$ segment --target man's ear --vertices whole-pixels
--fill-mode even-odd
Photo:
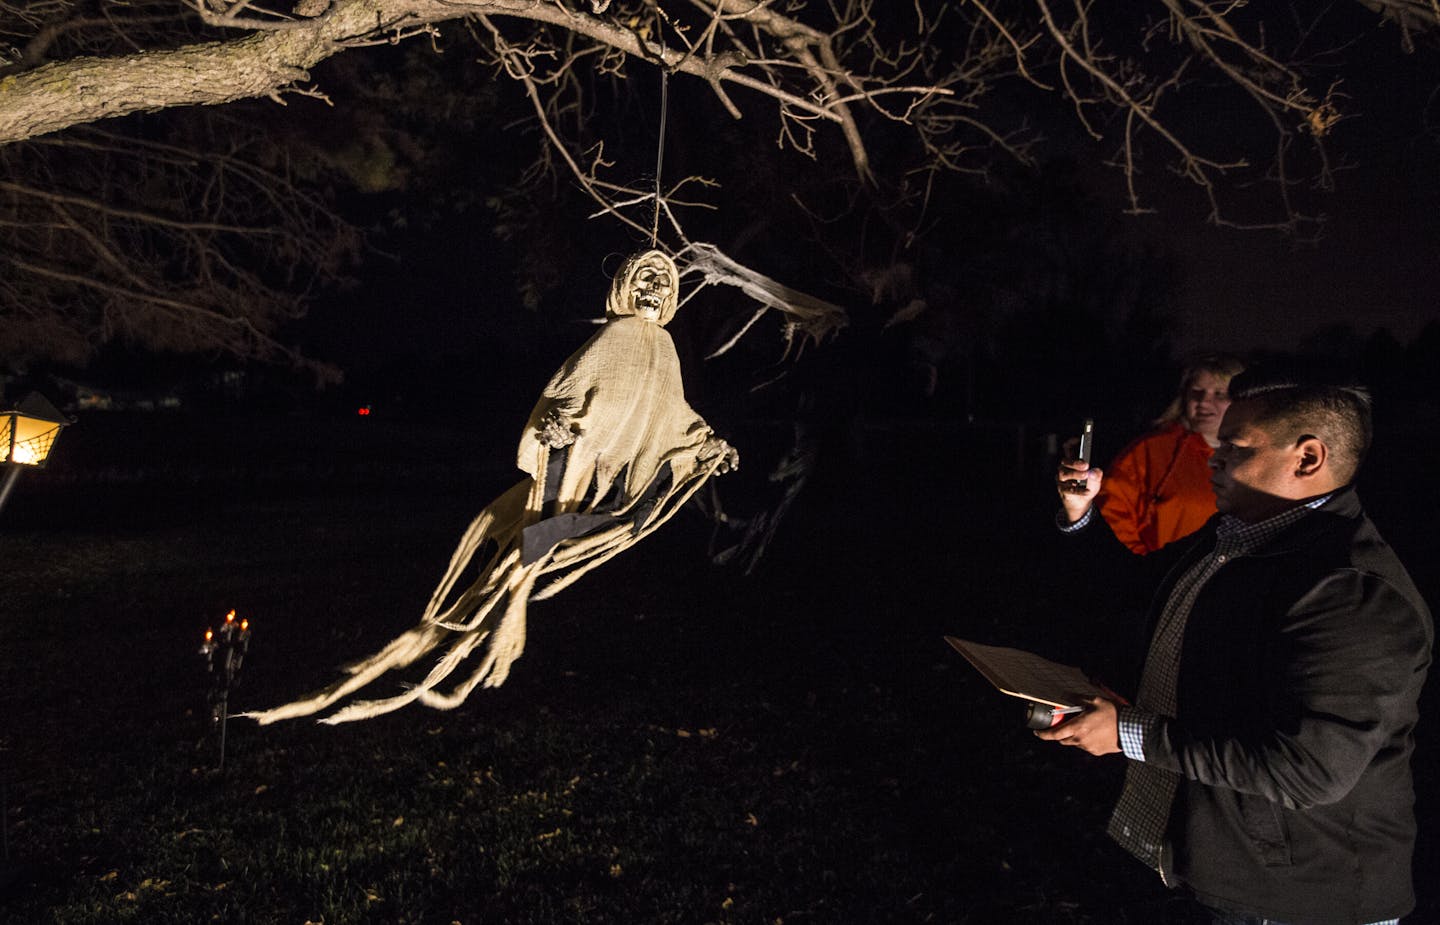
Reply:
[[[1320,438],[1306,434],[1297,441],[1295,449],[1295,465],[1294,474],[1296,478],[1305,479],[1314,478],[1324,471],[1328,460],[1328,448]]]

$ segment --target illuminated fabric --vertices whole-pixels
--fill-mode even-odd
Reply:
[[[677,309],[678,272],[669,257],[656,250],[630,257],[614,279],[607,302],[607,321],[553,376],[533,410],[519,444],[517,464],[529,476],[482,510],[465,533],[419,624],[364,661],[346,668],[349,676],[311,696],[252,716],[261,724],[323,712],[388,673],[438,651],[440,657],[424,679],[396,696],[353,702],[320,721],[337,723],[373,717],[416,701],[439,710],[457,707],[475,687],[502,685],[525,643],[528,601],[546,599],[661,526],[713,475],[734,468],[738,457],[685,402],[678,358],[665,325]],[[656,300],[657,318],[646,317],[636,283],[644,275],[668,277],[668,291]],[[477,663],[446,691],[440,688],[474,655]],[[458,594],[455,586],[473,569],[475,576]]]
[[[1209,460],[1213,452],[1201,435],[1177,423],[1143,436],[1124,447],[1107,469],[1095,504],[1117,538],[1135,553],[1145,555],[1200,529],[1216,512],[1215,494],[1210,484]]]

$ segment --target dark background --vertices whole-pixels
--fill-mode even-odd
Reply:
[[[1022,728],[1018,702],[997,695],[940,641],[943,634],[1021,645],[1087,665],[1104,659],[1095,640],[1112,634],[1120,575],[1067,568],[1068,545],[1054,531],[1047,432],[1040,428],[920,417],[858,417],[824,432],[818,465],[753,572],[707,560],[731,538],[693,510],[554,600],[533,605],[528,648],[509,682],[444,715],[417,708],[354,727],[232,725],[228,780],[205,774],[215,743],[200,737],[203,682],[193,640],[228,607],[238,607],[257,627],[236,708],[269,705],[306,691],[413,621],[466,521],[513,479],[510,438],[446,421],[216,408],[209,413],[86,413],[64,433],[52,468],[27,474],[3,515],[5,702],[11,849],[23,869],[7,900],[21,922],[51,907],[66,921],[108,921],[114,909],[145,909],[154,921],[186,921],[239,908],[253,921],[304,920],[321,900],[324,878],[282,862],[302,834],[275,835],[301,813],[324,843],[345,841],[332,815],[390,813],[438,827],[426,860],[396,844],[374,873],[417,887],[429,863],[462,873],[403,903],[389,890],[354,921],[568,921],[573,915],[548,904],[591,890],[589,866],[542,860],[525,886],[472,864],[508,843],[487,830],[495,806],[474,807],[461,825],[389,767],[442,762],[461,775],[493,768],[520,797],[554,777],[595,780],[643,774],[643,785],[576,806],[558,825],[622,840],[624,876],[579,921],[729,921],[1162,922],[1166,898],[1156,882],[1102,837],[1121,765],[1038,743]],[[1431,432],[1388,416],[1361,482],[1362,498],[1432,601],[1436,540],[1424,516],[1440,499],[1423,470],[1435,447]],[[1416,754],[1420,909],[1407,922],[1440,920],[1440,897],[1426,872],[1440,859],[1436,741],[1425,721],[1440,705],[1427,685]],[[742,471],[716,483],[727,511],[745,514],[763,497],[764,461],[788,445],[789,423],[737,416],[724,431],[742,452]],[[259,894],[243,889],[200,848],[228,834],[281,862],[249,874],[275,885]],[[369,868],[339,867],[331,875],[355,890]],[[232,881],[228,908],[198,884]],[[174,882],[173,893],[145,893],[142,876]],[[729,828],[748,807],[762,822]],[[170,828],[208,832],[180,842]],[[670,846],[645,860],[653,836]]]

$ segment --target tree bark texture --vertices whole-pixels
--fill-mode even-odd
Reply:
[[[321,17],[290,23],[281,28],[251,32],[237,39],[194,44],[171,50],[144,51],[122,57],[68,59],[0,79],[0,144],[6,144],[78,125],[137,112],[189,105],[212,105],[274,94],[307,78],[310,68],[365,36],[375,36],[378,30],[455,18],[475,11],[510,12],[514,7],[531,6],[533,2],[454,4],[368,0],[342,0]]]
[[[643,44],[633,30],[542,0],[339,0],[315,19],[298,19],[255,30],[252,22],[227,24],[247,31],[242,37],[115,57],[84,57],[58,61],[0,79],[0,145],[108,118],[178,106],[218,104],[279,93],[308,78],[309,69],[344,48],[396,38],[423,25],[474,15],[522,18],[557,26],[628,54],[653,58],[662,53],[673,68],[711,82],[732,81],[785,100],[776,87],[730,69],[745,65],[739,58],[716,59]],[[825,36],[749,0],[712,0],[727,15],[744,17],[756,28],[791,46],[806,71],[831,79],[806,51],[806,42],[823,42]],[[820,117],[847,127],[849,115],[846,105],[797,99],[789,101]]]

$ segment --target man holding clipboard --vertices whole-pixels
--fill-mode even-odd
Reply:
[[[1039,738],[1096,755],[1124,754],[1126,782],[1107,831],[1121,846],[1196,899],[1204,920],[1221,925],[1365,925],[1396,922],[1414,907],[1411,867],[1415,833],[1411,763],[1420,691],[1431,660],[1433,620],[1404,568],[1365,515],[1351,484],[1370,441],[1369,396],[1355,388],[1305,383],[1250,371],[1235,379],[1211,468],[1219,513],[1193,539],[1174,544],[1175,561],[1154,600],[1149,647],[1133,707],[1103,694],[1088,698],[1085,711],[1035,733]],[[1103,481],[1100,471],[1072,459],[1056,473],[1066,520],[1080,522]]]

